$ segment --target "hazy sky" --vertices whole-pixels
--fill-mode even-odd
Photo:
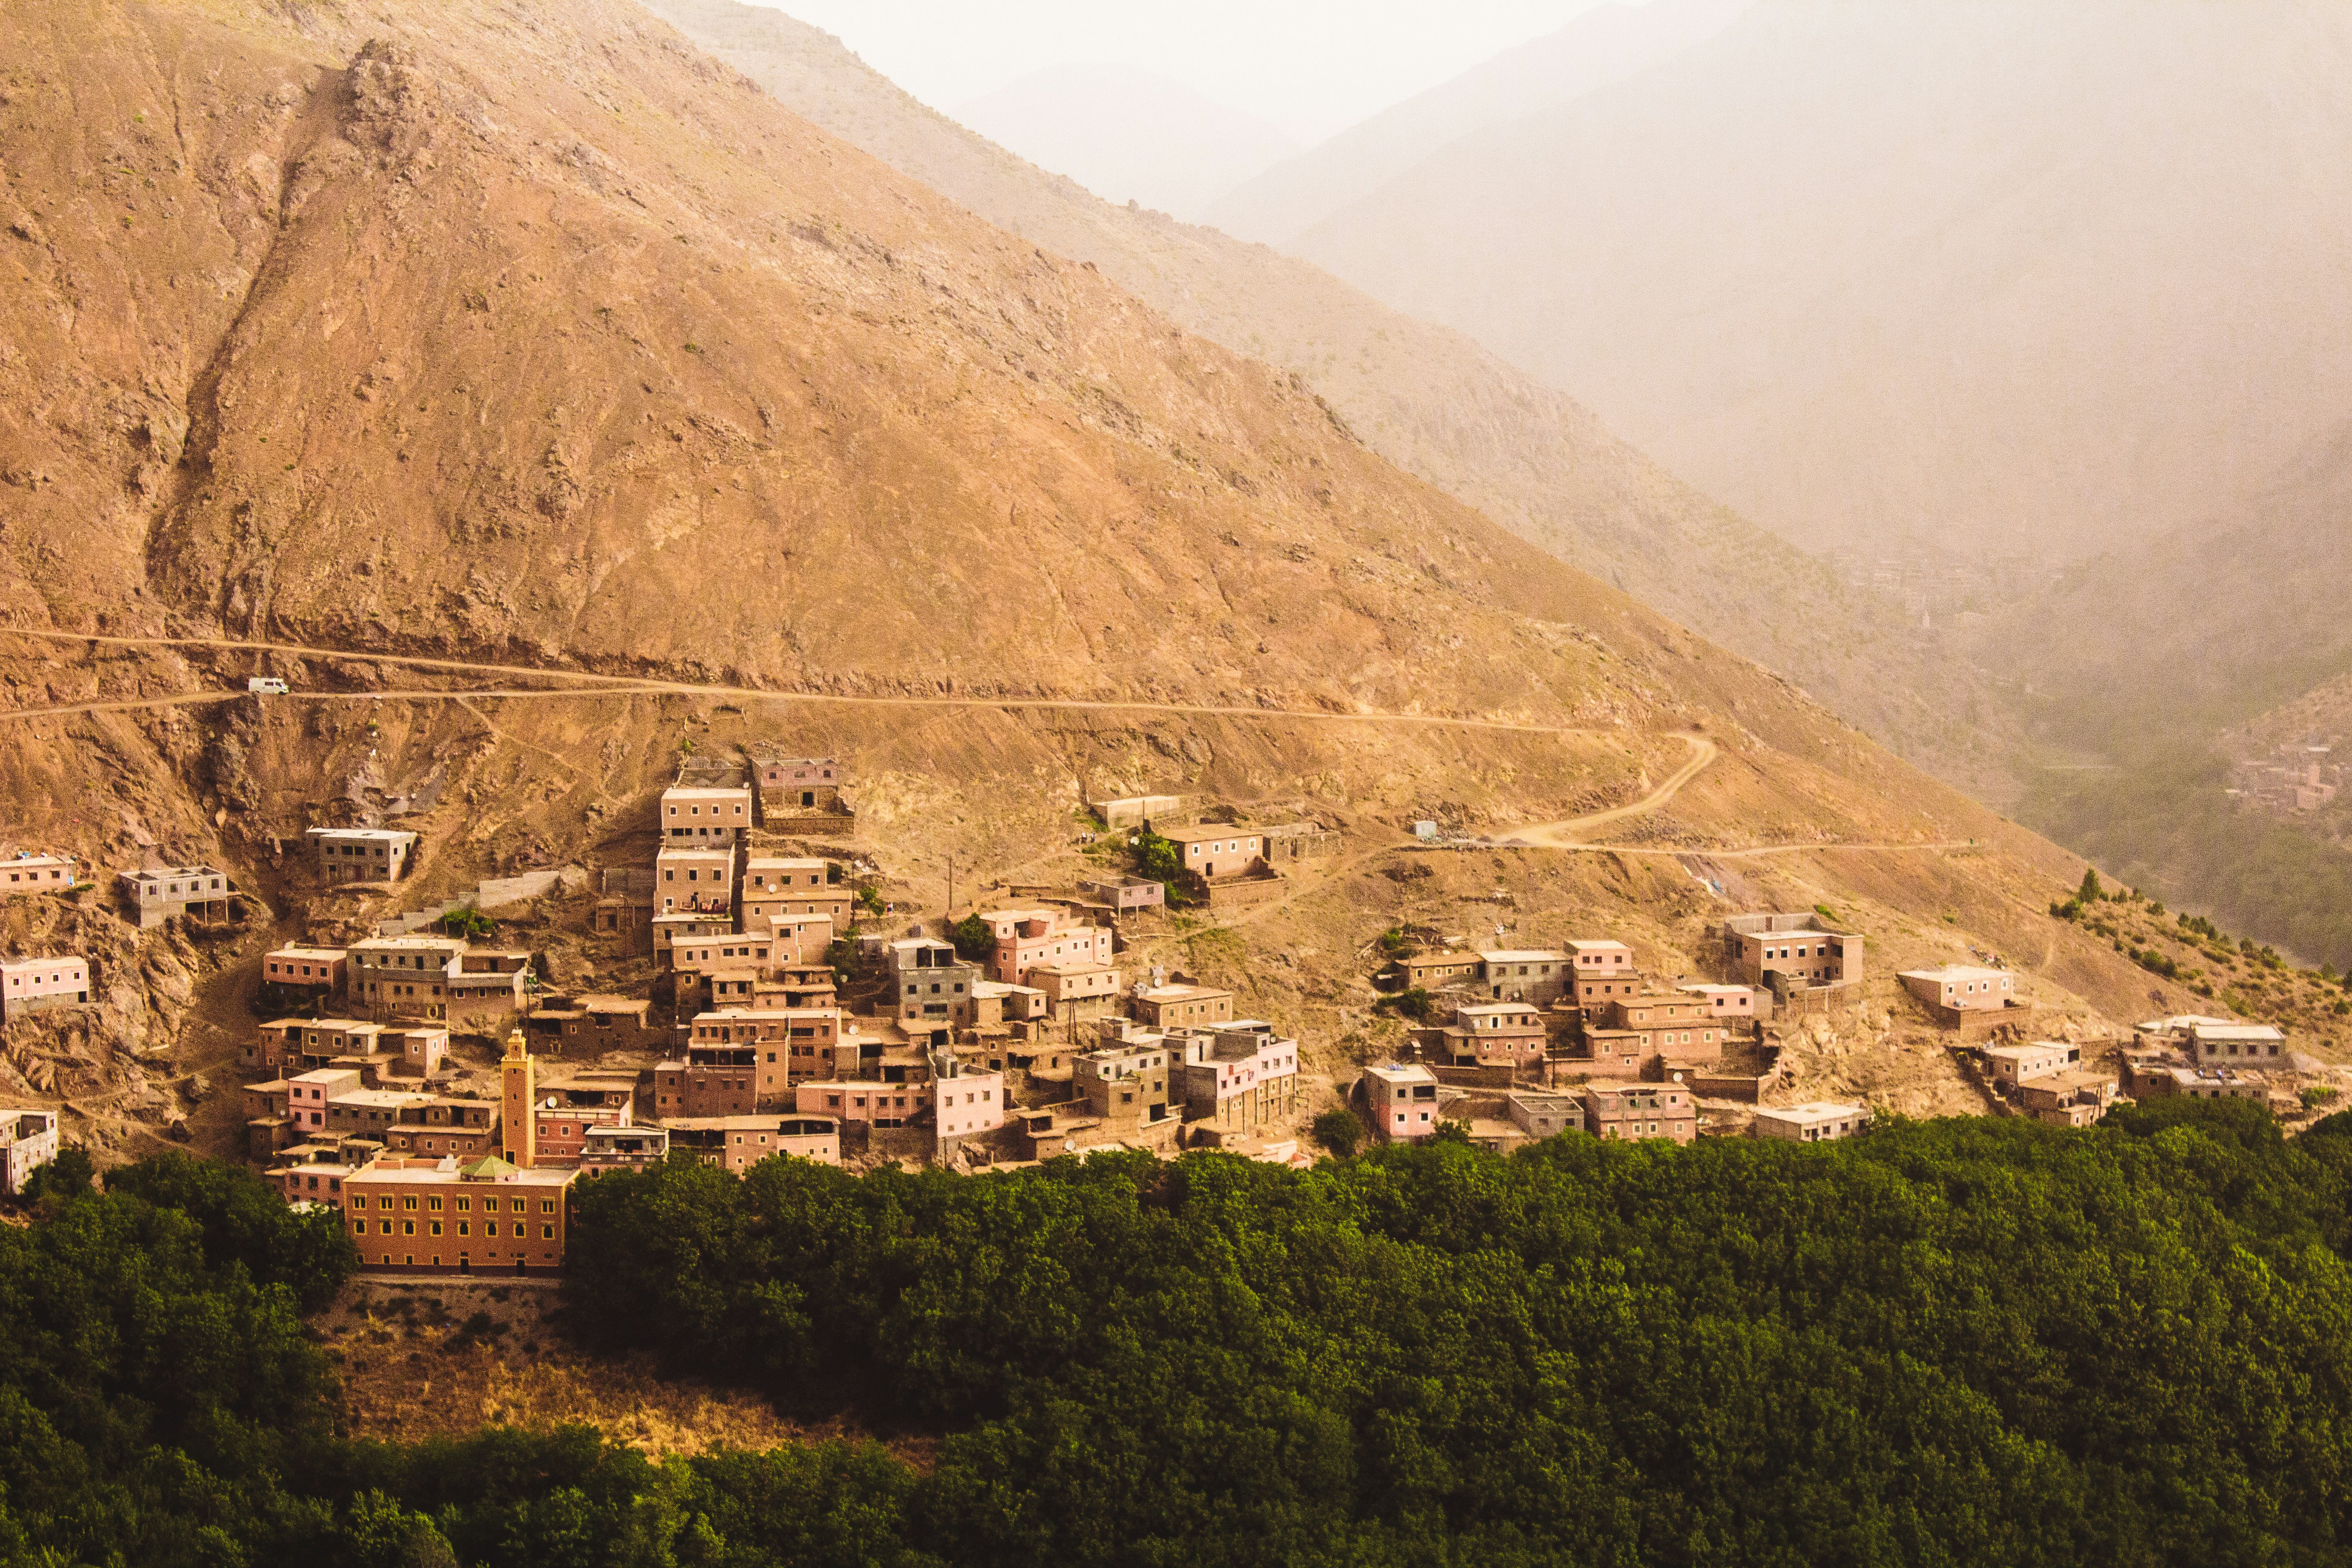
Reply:
[[[870,65],[931,106],[947,110],[1044,67],[1118,61],[1154,71],[1230,107],[1260,115],[1309,145],[1414,92],[1437,85],[1507,47],[1554,30],[1602,0],[757,0],[836,35]]]

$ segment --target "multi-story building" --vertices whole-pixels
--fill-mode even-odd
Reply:
[[[1623,978],[1634,976],[1638,968],[1633,952],[1626,943],[1612,940],[1573,940],[1566,944],[1573,972],[1579,975]]]
[[[1655,1055],[1675,1062],[1704,1062],[1719,1058],[1727,1033],[1705,1000],[1678,992],[1649,993],[1614,999],[1601,1007],[1598,1018],[1602,1028],[1640,1033],[1643,1057]]]
[[[2081,1065],[2080,1047],[2069,1043],[2044,1041],[2013,1045],[1997,1045],[1983,1047],[1980,1053],[1991,1076],[2000,1083],[2014,1086],[2064,1071]]]
[[[576,1164],[580,1175],[593,1177],[613,1170],[641,1170],[661,1163],[668,1155],[670,1131],[662,1125],[592,1125],[584,1135],[583,1147]]]
[[[2152,1028],[2160,1029],[2168,1042],[2184,1054],[2189,1065],[2201,1068],[2223,1067],[2238,1069],[2281,1067],[2285,1056],[2284,1034],[2275,1026],[2189,1016],[2160,1021],[2159,1026],[2140,1026],[2138,1031],[2146,1038]]]
[[[574,1170],[518,1165],[499,1156],[409,1158],[388,1154],[341,1178],[345,1215],[363,1268],[374,1271],[460,1274],[485,1272],[539,1273],[559,1270],[564,1260],[569,1188],[577,1174]]]
[[[1439,1026],[1412,1030],[1412,1037],[1426,1054],[1433,1055],[1442,1065],[1461,1068],[1497,1068],[1521,1071],[1538,1071],[1545,1061],[1548,1033],[1540,1009],[1529,1002],[1464,1002],[1456,1005],[1451,1022]]]
[[[340,1059],[377,1058],[382,1050],[381,1038],[388,1026],[373,1022],[336,1018],[282,1018],[261,1025],[241,1050],[240,1066],[247,1073],[292,1073],[325,1067]]]
[[[539,1085],[533,1109],[536,1123],[534,1140],[537,1160],[543,1164],[576,1163],[586,1150],[589,1131],[601,1127],[627,1127],[633,1122],[634,1084],[577,1079],[558,1084]]]
[[[192,918],[205,925],[228,919],[236,891],[230,879],[219,869],[206,866],[145,868],[120,873],[118,878],[137,924],[142,930],[158,928],[173,917]]]
[[[1008,1107],[1003,1071],[980,1069],[963,1063],[944,1050],[933,1050],[929,1057],[938,1157],[944,1159],[962,1141],[992,1133],[1004,1125]]]
[[[763,1048],[751,1043],[689,1045],[684,1059],[660,1062],[655,1066],[655,1118],[667,1123],[679,1117],[700,1118],[756,1114],[761,1109],[761,1058]],[[784,1074],[780,1063],[771,1069],[780,1085]]]
[[[789,1103],[789,1086],[803,1079],[834,1076],[844,1033],[839,1009],[829,1007],[723,1008],[697,1015],[688,1026],[689,1062],[694,1049],[754,1050],[756,1110],[767,1110]],[[656,1106],[663,1090],[656,1077]]]
[[[669,1148],[694,1153],[703,1162],[739,1175],[761,1160],[772,1156],[794,1157],[826,1164],[840,1164],[840,1123],[835,1117],[790,1113],[780,1117],[776,1114],[676,1119],[664,1128]]]
[[[1076,923],[1063,910],[1052,909],[988,910],[980,917],[995,933],[996,944],[991,970],[992,979],[1008,984],[1025,984],[1028,968],[1041,963],[1106,965],[1113,955],[1114,937],[1110,928]]]
[[[362,1089],[362,1074],[356,1068],[329,1068],[308,1071],[288,1079],[288,1114],[298,1138],[326,1137],[330,1131],[330,1107],[331,1100]]]
[[[360,1088],[331,1097],[327,1103],[326,1132],[332,1137],[366,1139],[382,1142],[409,1108],[433,1097],[415,1091]]]
[[[451,979],[458,971],[467,942],[457,937],[412,935],[364,940],[346,949],[348,996],[355,1005],[383,1016],[397,1016],[430,1018],[446,1017]]]
[[[663,847],[732,847],[751,826],[751,792],[749,787],[693,785],[677,784],[663,791],[657,808]]]
[[[1087,1115],[1115,1126],[1141,1129],[1171,1120],[1171,1072],[1178,1054],[1164,1037],[1136,1032],[1122,1039],[1109,1040],[1094,1050],[1081,1053],[1073,1058],[1074,1086],[1086,1101]]]
[[[1092,1018],[1115,1008],[1124,987],[1121,973],[1109,965],[1081,961],[1033,963],[1027,969],[1027,984],[1042,994],[1045,1012],[1055,1018]]]
[[[1802,1142],[1838,1141],[1852,1137],[1867,1129],[1871,1115],[1867,1107],[1836,1102],[1816,1101],[1788,1107],[1759,1107],[1750,1131],[1756,1138]]]
[[[295,945],[273,950],[265,954],[260,996],[263,1005],[271,1012],[318,1006],[339,996],[343,992],[347,965],[347,950]]]
[[[1135,1021],[1150,1028],[1201,1027],[1233,1020],[1234,994],[1230,990],[1189,984],[1140,985],[1131,995]]]
[[[439,1157],[447,1155],[465,1160],[499,1152],[504,1146],[499,1101],[432,1095],[410,1104],[383,1137],[387,1152],[405,1157]]]
[[[1265,842],[1262,833],[1232,826],[1209,825],[1188,827],[1170,827],[1159,835],[1176,846],[1181,868],[1207,882],[1247,874],[1265,860]]]
[[[736,934],[737,929],[731,910],[687,910],[656,913],[650,917],[653,952],[657,961],[666,958],[680,942]]]
[[[1681,1144],[1696,1140],[1697,1109],[1691,1093],[1678,1083],[1595,1082],[1583,1087],[1587,1131],[1604,1140],[1665,1139]]]
[[[2035,1119],[2060,1126],[2081,1127],[2095,1123],[2116,1099],[2118,1083],[2115,1073],[2080,1068],[2033,1079],[2018,1086],[2019,1101]]]
[[[656,910],[663,915],[682,912],[733,915],[736,852],[733,847],[684,846],[667,842],[656,855]]]
[[[1490,1000],[1522,1002],[1544,1007],[1566,995],[1574,968],[1569,953],[1559,950],[1497,950],[1480,952],[1479,983]]]
[[[1360,1108],[1375,1136],[1385,1142],[1419,1142],[1434,1134],[1441,1120],[1439,1083],[1431,1069],[1418,1063],[1393,1063],[1368,1068],[1360,1082]]]
[[[415,832],[377,828],[344,827],[311,827],[306,833],[316,850],[318,868],[322,879],[331,884],[355,881],[394,881],[405,876],[412,867],[418,837]]]
[[[1751,984],[1769,984],[1768,975],[1783,975],[1781,984],[1801,991],[1858,982],[1864,977],[1864,939],[1853,933],[1823,930],[1811,913],[1761,913],[1729,917],[1723,929],[1727,957],[1740,976]]]
[[[88,959],[76,954],[0,960],[0,1023],[12,1023],[23,1017],[52,1008],[82,1005],[91,999]]]
[[[53,1161],[59,1150],[58,1113],[45,1110],[0,1110],[0,1191],[12,1197],[21,1196],[33,1173]]]
[[[901,1027],[911,1036],[921,1035],[934,1044],[942,1044],[954,1027],[971,1023],[973,987],[982,976],[979,967],[960,958],[951,944],[930,938],[913,938],[892,942],[887,948],[897,1017]]]
[[[1297,1110],[1298,1045],[1297,1039],[1281,1036],[1270,1023],[1247,1019],[1221,1024],[1203,1030],[1171,1033],[1162,1037],[1171,1054],[1171,1093],[1182,1103],[1187,1121],[1212,1122],[1219,1128],[1246,1131],[1294,1118]]]

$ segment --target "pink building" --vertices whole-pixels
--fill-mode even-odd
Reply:
[[[1112,956],[1113,932],[1108,928],[1070,923],[1068,915],[1056,909],[996,910],[983,913],[980,918],[992,928],[997,939],[991,976],[1003,984],[1023,984],[1030,966],[1044,963],[1107,965]]]
[[[320,1068],[288,1079],[288,1114],[299,1137],[324,1137],[329,1130],[331,1101],[356,1091],[362,1088],[362,1073],[352,1068]]]
[[[263,984],[264,997],[278,1006],[328,998],[341,993],[344,985],[347,960],[346,950],[292,946],[273,950],[265,955]]]
[[[1003,1126],[1005,1118],[1005,1098],[1003,1072],[964,1068],[951,1058],[934,1058],[942,1074],[930,1085],[937,1110],[937,1135],[943,1147],[963,1138],[987,1133]]]
[[[1374,1134],[1383,1141],[1418,1142],[1435,1133],[1440,1120],[1439,1084],[1429,1068],[1417,1063],[1369,1067],[1360,1083],[1366,1113]]]
[[[0,961],[0,1023],[6,1023],[48,1008],[83,1005],[90,1000],[88,960],[71,954]]]
[[[790,758],[766,755],[755,748],[754,756],[758,786],[763,795],[778,795],[775,805],[796,809],[831,809],[837,804],[840,790],[847,784],[846,770],[832,758]]]

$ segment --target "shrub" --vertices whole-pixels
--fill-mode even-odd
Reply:
[[[1346,1109],[1333,1108],[1319,1113],[1312,1123],[1312,1134],[1318,1143],[1333,1155],[1344,1158],[1354,1155],[1361,1144],[1364,1134],[1361,1123],[1353,1112]]]

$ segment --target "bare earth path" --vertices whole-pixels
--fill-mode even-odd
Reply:
[[[289,693],[293,698],[331,700],[460,700],[472,698],[561,699],[678,695],[782,702],[963,709],[1130,712],[1452,728],[1532,735],[1591,736],[1602,731],[1443,715],[1072,699],[835,694],[677,681],[545,668],[346,651],[281,643],[210,638],[114,637],[0,627],[0,634],[98,646],[270,652],[299,658],[385,664],[445,671],[581,682],[570,689],[491,689]],[[0,712],[0,718],[36,718],[214,703],[243,698],[243,691],[220,690],[17,709]]]
[[[1632,804],[1574,818],[1525,828],[1503,841],[1504,845],[1551,848],[1591,848],[1579,836],[1587,830],[1612,822],[1650,813],[1665,805],[1688,784],[1717,758],[1720,750],[1713,741],[1703,736],[1687,732],[1676,735],[1691,751],[1690,759],[1649,795]]]

